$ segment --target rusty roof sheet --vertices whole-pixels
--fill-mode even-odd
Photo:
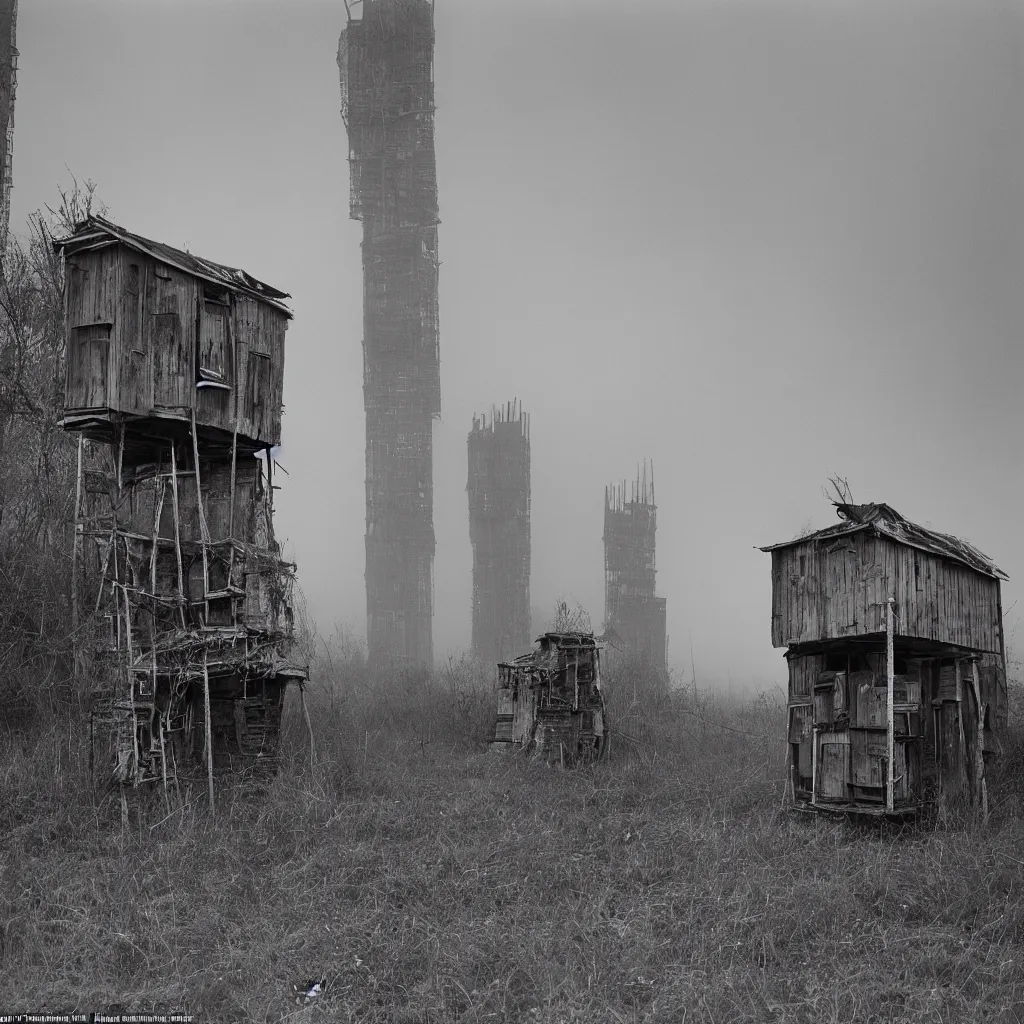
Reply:
[[[191,275],[251,296],[268,303],[291,317],[293,313],[280,300],[290,298],[289,294],[255,278],[243,270],[216,263],[156,241],[135,234],[97,215],[93,215],[75,225],[73,235],[53,241],[54,250],[67,254],[102,247],[116,241]]]
[[[1005,580],[1009,578],[990,558],[964,540],[923,527],[908,520],[885,503],[870,503],[858,505],[835,502],[837,513],[843,521],[835,525],[789,541],[763,547],[759,549],[768,552],[812,541],[824,540],[865,531],[872,531],[877,535],[957,562],[988,576]]]

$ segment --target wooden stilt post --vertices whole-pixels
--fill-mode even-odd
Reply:
[[[302,709],[309,734],[310,742],[310,755],[311,767],[313,767],[315,759],[315,743],[313,731],[309,714],[304,698],[304,686],[300,680],[299,686]]]
[[[168,782],[166,758],[166,751],[164,739],[164,731],[163,716],[160,714],[159,709],[155,709],[155,719],[158,732],[160,751],[163,791],[165,804],[169,813],[170,811],[170,802],[168,792]],[[154,702],[155,700],[155,689],[154,691]]]
[[[180,533],[178,490],[176,455],[176,443],[172,441],[171,446],[171,473],[175,552],[177,564],[178,592],[179,610],[183,628],[187,627],[184,603],[185,599]]]
[[[117,474],[117,478],[118,496],[120,497],[123,486],[123,460],[125,437],[125,429],[123,420],[118,422],[117,433],[118,439],[117,462],[116,470]]]
[[[204,615],[203,624],[205,625],[208,618],[209,607],[206,595],[209,589],[209,583],[207,547],[210,540],[201,493],[201,481],[199,461],[199,454],[195,410],[192,409],[192,438],[195,475],[197,494],[197,506],[199,519],[203,573],[203,589]]]
[[[159,486],[159,494],[156,498],[155,503],[150,569],[150,577],[151,593],[155,603],[157,584],[157,558],[159,543],[159,533],[162,510],[166,492],[166,483],[162,475],[162,464],[155,479],[155,484]]]
[[[209,675],[208,672],[207,653],[204,649],[203,660],[204,701],[205,741],[210,813],[214,814],[214,789],[213,766],[212,739]]]
[[[987,790],[984,765],[984,722],[986,707],[982,700],[977,658],[972,658],[972,686],[978,718],[976,739],[974,772],[975,780],[975,797],[979,805],[983,821],[987,819],[988,814],[987,797]]]
[[[894,628],[893,611],[894,599],[888,598],[886,605],[886,654],[887,700],[886,722],[887,730],[887,765],[886,810],[891,813],[894,809],[894,647],[893,632]]]
[[[955,663],[956,683],[956,700],[958,735],[958,749],[956,761],[958,768],[958,776],[956,783],[958,794],[958,799],[963,803],[965,796],[969,799],[973,766],[968,766],[966,759],[966,742],[963,715],[963,659],[957,659]],[[964,791],[965,787],[969,790],[965,795]]]
[[[159,544],[159,530],[166,490],[166,482],[162,474],[162,459],[154,481],[154,486],[159,488],[159,495],[155,497],[155,507],[150,566],[150,587],[151,603],[150,626],[150,638],[152,657],[152,681],[154,702],[156,698],[158,671],[158,662],[156,650],[156,618],[157,596],[157,559]]]
[[[83,457],[84,435],[80,434],[78,441],[75,507],[74,514],[74,534],[71,591],[73,644],[74,652],[74,670],[77,678],[79,671],[79,640],[78,636],[79,622],[79,575],[81,570],[83,537],[83,525],[81,518],[83,479]]]
[[[819,734],[814,727],[813,712],[812,713],[812,729],[811,733],[812,745],[812,777],[811,798],[810,802],[812,807],[817,805],[817,773],[819,738]]]
[[[137,715],[134,697],[134,676],[133,672],[134,652],[131,625],[131,611],[126,584],[120,584],[121,595],[123,600],[125,621],[125,633],[127,648],[127,661],[124,665],[125,676],[130,706],[135,783],[137,786],[141,762]]]
[[[233,432],[232,443],[232,454],[230,484],[229,509],[228,532],[228,539],[233,539],[234,535],[233,530],[235,501],[236,481],[237,449],[237,439],[238,425],[236,416]]]

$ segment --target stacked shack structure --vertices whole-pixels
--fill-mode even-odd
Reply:
[[[535,651],[498,665],[498,712],[493,748],[527,749],[546,759],[567,763],[603,756],[609,751],[610,736],[601,681],[600,644],[591,633],[549,632],[540,636]]]
[[[369,655],[372,664],[432,665],[433,565],[435,542],[433,522],[432,429],[440,408],[438,322],[437,191],[434,149],[433,12],[432,0],[364,0],[341,34],[338,53],[343,115],[349,138],[350,216],[363,224],[364,358],[364,398],[366,418],[366,577]]]
[[[912,523],[886,504],[836,504],[841,523],[795,540],[762,548],[772,555],[772,645],[788,648],[790,793],[795,808],[908,816],[929,805],[987,807],[986,763],[994,753],[1007,715],[1006,667],[1000,586],[1005,574],[969,543]]]
[[[530,605],[529,594],[531,559],[530,506],[530,451],[529,418],[514,401],[499,410],[493,410],[489,422],[485,416],[475,417],[468,438],[468,496],[473,565],[472,649],[483,664],[505,661],[528,644],[530,635]]]
[[[157,781],[166,786],[205,776],[212,800],[214,770],[243,767],[273,770],[284,694],[288,681],[306,678],[305,669],[292,663],[293,622],[291,601],[294,567],[282,560],[273,529],[274,448],[280,443],[285,334],[290,316],[283,293],[245,273],[141,237],[95,215],[54,246],[66,259],[67,372],[63,427],[79,435],[73,604],[79,619],[83,668],[89,664],[94,681],[93,732],[97,766],[125,786]]]
[[[605,636],[616,640],[621,649],[656,670],[664,672],[666,665],[666,600],[655,596],[655,552],[656,510],[653,472],[645,465],[628,493],[626,481],[606,487],[604,515],[605,587]]]

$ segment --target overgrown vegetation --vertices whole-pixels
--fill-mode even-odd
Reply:
[[[64,392],[65,340],[62,262],[52,249],[52,238],[66,233],[93,208],[95,184],[73,182],[73,187],[60,193],[60,203],[30,217],[26,238],[10,235],[0,278],[0,713],[6,720],[31,718],[35,712],[64,713],[80,699],[71,684],[73,643],[69,587],[75,482],[75,443],[59,426]]]
[[[19,1010],[186,1009],[203,1021],[587,1021],[1013,1021],[1024,1007],[1024,891],[1021,886],[1023,744],[1017,738],[1006,753],[994,818],[986,829],[902,830],[795,819],[782,811],[784,718],[781,699],[769,695],[730,704],[708,693],[678,690],[644,713],[611,679],[609,698],[631,723],[606,764],[569,772],[485,750],[493,714],[493,690],[466,662],[453,662],[425,683],[407,689],[373,682],[360,645],[340,635],[320,648],[305,699],[316,744],[313,753],[298,690],[288,699],[282,774],[258,800],[242,787],[222,788],[213,819],[198,800],[172,812],[134,808],[125,830],[115,800],[95,800],[87,788],[82,731],[77,720],[59,718],[32,736],[5,732],[0,743],[0,826],[4,847],[0,910],[0,1004]],[[327,982],[315,1005],[296,1007],[291,985],[321,976]]]

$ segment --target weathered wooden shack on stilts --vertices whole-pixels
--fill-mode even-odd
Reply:
[[[284,691],[290,680],[306,678],[306,668],[293,663],[292,566],[283,560],[273,531],[274,449],[280,443],[285,333],[291,314],[282,301],[288,296],[244,273],[133,234],[95,215],[53,246],[64,255],[66,274],[67,373],[63,427],[79,434],[75,554],[72,589],[82,670],[93,679],[92,742],[95,769],[125,786],[157,781],[166,787],[201,779],[212,800],[214,771],[247,766],[264,775],[275,767]]]
[[[835,503],[841,523],[791,541],[762,548],[772,555],[772,643],[785,648],[789,672],[789,794],[794,808],[889,815],[912,815],[928,806],[972,806],[987,814],[986,762],[994,755],[1007,712],[1006,669],[1000,586],[1005,574],[969,543],[910,522],[886,504]]]

